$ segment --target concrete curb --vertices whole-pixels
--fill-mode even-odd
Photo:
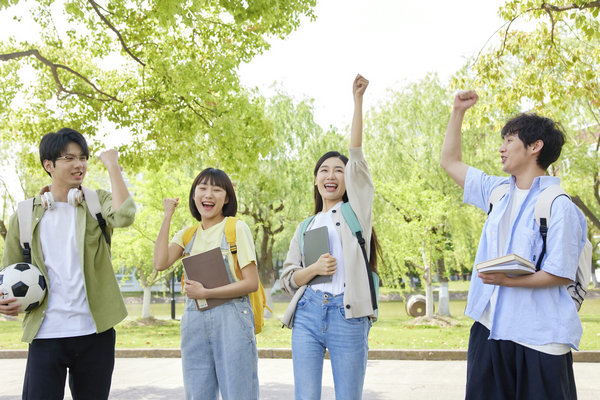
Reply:
[[[428,349],[412,350],[386,349],[374,349],[369,351],[369,360],[413,360],[436,361],[463,361],[467,359],[467,350],[450,350]],[[116,358],[181,358],[180,349],[116,349]],[[292,354],[290,348],[262,348],[258,349],[258,358],[271,359],[291,359]],[[581,351],[572,353],[574,362],[600,363],[600,351]],[[27,357],[27,350],[0,350],[0,359],[15,359]]]

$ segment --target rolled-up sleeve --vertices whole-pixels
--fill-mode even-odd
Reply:
[[[102,213],[105,217],[107,225],[111,227],[125,227],[129,226],[134,222],[136,209],[132,196],[129,196],[121,205],[117,210],[114,210],[112,203],[112,193],[102,190],[97,190],[102,209]]]
[[[299,224],[290,243],[290,244],[286,259],[283,265],[283,271],[280,280],[281,290],[292,296],[297,291],[299,287],[295,282],[293,276],[296,271],[302,268],[302,261],[298,238],[300,225]]]

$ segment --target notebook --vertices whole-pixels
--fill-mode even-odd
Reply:
[[[306,266],[310,266],[318,260],[321,255],[330,253],[328,229],[327,226],[323,226],[310,230],[304,232],[303,247],[303,252]],[[318,275],[309,282],[309,284],[329,283],[332,279],[332,275]]]
[[[218,247],[208,251],[183,258],[182,260],[187,279],[197,281],[201,283],[207,288],[213,288],[223,286],[229,284],[230,280],[222,254],[221,249]],[[231,299],[199,299],[195,300],[198,310],[206,310],[229,301]]]
[[[495,273],[499,272],[507,274],[517,275],[521,275],[535,273],[535,266],[532,262],[521,257],[515,254],[510,254],[489,260],[476,264],[477,272],[486,273]]]

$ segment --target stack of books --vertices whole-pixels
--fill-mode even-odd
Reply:
[[[476,264],[477,271],[483,273],[503,273],[513,275],[522,275],[536,273],[535,266],[532,262],[521,257],[515,254],[509,254],[507,255],[489,260]]]

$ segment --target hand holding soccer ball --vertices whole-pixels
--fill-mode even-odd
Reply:
[[[17,315],[19,311],[23,311],[28,312],[36,308],[43,300],[47,292],[46,280],[37,267],[26,263],[17,263],[9,266],[0,272],[0,312],[9,315]]]

